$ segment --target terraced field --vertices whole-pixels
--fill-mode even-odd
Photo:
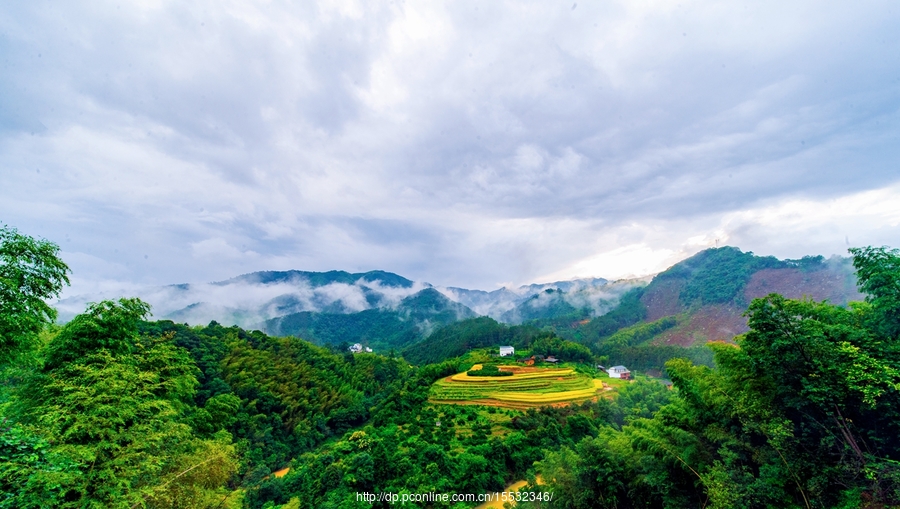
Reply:
[[[497,377],[471,376],[464,372],[450,376],[438,381],[432,386],[429,400],[434,403],[453,404],[476,404],[512,408],[525,408],[552,405],[563,405],[595,398],[604,390],[603,383],[567,368],[556,369],[510,366],[500,366],[500,370],[513,372],[513,376]],[[480,369],[481,365],[475,365],[472,370]]]

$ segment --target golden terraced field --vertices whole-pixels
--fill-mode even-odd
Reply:
[[[500,370],[513,372],[513,376],[497,377],[469,376],[464,372],[450,376],[438,381],[432,386],[429,400],[434,403],[453,404],[476,404],[515,408],[524,408],[551,405],[569,404],[595,398],[604,390],[602,382],[567,368],[562,369],[509,366],[500,366]],[[475,365],[472,370],[480,369],[481,365]]]

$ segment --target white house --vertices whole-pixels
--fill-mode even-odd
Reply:
[[[514,354],[514,347],[510,346],[500,346],[499,349],[499,355],[502,357],[509,356],[513,356]]]
[[[630,371],[624,366],[620,365],[618,366],[614,366],[606,370],[610,378],[629,379],[631,378]]]
[[[363,349],[362,345],[359,343],[355,343],[349,347],[349,351],[353,353],[360,353],[364,350]]]

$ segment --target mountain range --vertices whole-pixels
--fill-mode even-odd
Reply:
[[[422,338],[436,328],[457,321],[478,316],[489,316],[502,322],[513,324],[577,311],[587,317],[600,315],[616,305],[618,297],[630,288],[644,284],[641,280],[611,282],[600,278],[583,279],[498,289],[491,292],[454,287],[442,288],[423,282],[415,282],[394,273],[382,271],[351,273],[343,271],[313,272],[291,270],[254,272],[218,282],[198,284],[179,284],[139,289],[135,294],[152,305],[154,317],[192,325],[204,325],[211,322],[257,329],[276,335],[295,335],[323,344],[334,344],[362,342],[376,347],[403,346]],[[63,321],[80,312],[87,302],[124,296],[109,293],[96,295],[80,295],[60,300],[57,305]]]
[[[443,326],[484,315],[506,325],[526,324],[554,331],[559,336],[593,347],[632,347],[641,344],[689,346],[715,340],[728,340],[748,329],[743,312],[751,299],[773,292],[796,298],[804,296],[839,304],[863,298],[855,288],[855,276],[848,259],[837,257],[827,260],[820,256],[791,260],[762,257],[730,247],[705,250],[652,277],[612,282],[601,278],[578,279],[487,291],[454,287],[437,287],[384,271],[353,273],[343,271],[311,272],[295,270],[254,272],[219,282],[148,287],[137,291],[135,295],[152,304],[155,318],[201,326],[211,322],[259,329],[272,335],[293,335],[322,344],[340,345],[360,342],[381,350],[407,348]],[[73,296],[56,303],[63,321],[81,310],[88,301],[119,297],[111,294]],[[618,333],[614,342],[603,341]]]

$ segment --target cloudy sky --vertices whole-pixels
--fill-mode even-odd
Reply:
[[[706,1],[494,2],[352,2],[203,1],[57,2],[22,0],[0,6],[0,222],[58,243],[74,274],[72,293],[118,286],[212,281],[262,269],[392,271],[418,281],[491,290],[503,285],[591,276],[614,278],[652,273],[717,242],[777,257],[844,254],[848,245],[900,245],[900,9],[895,2],[710,2]]]

